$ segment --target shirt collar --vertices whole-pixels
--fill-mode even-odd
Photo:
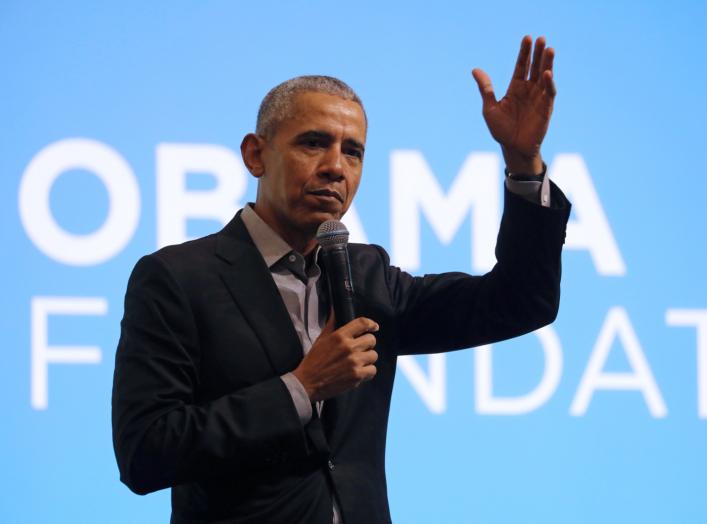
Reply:
[[[294,251],[291,246],[278,235],[253,209],[254,203],[248,203],[242,210],[241,217],[246,228],[254,243],[264,260],[268,268],[270,268],[287,255]],[[318,260],[320,246],[316,246],[314,257],[315,265]]]
[[[244,208],[241,216],[242,220],[256,247],[263,257],[268,268],[276,263],[286,255],[292,251],[292,248],[266,223],[260,218],[254,210],[252,203],[248,203]]]

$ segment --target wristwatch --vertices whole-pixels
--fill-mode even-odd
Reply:
[[[543,182],[547,169],[546,165],[543,161],[543,167],[542,172],[536,175],[530,174],[519,173],[515,173],[509,172],[507,168],[504,169],[505,175],[510,178],[517,181],[536,181]]]

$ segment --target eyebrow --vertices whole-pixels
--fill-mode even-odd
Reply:
[[[349,138],[344,140],[344,143],[354,147],[361,150],[362,153],[365,152],[365,146],[361,143],[358,141],[354,139]]]
[[[333,135],[325,131],[319,130],[310,130],[302,133],[296,136],[295,140],[299,142],[303,140],[316,139],[329,141],[333,141]],[[364,144],[352,138],[346,138],[343,142],[345,145],[352,146],[359,149],[363,152],[365,152],[365,148]]]

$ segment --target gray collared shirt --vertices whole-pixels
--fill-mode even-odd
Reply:
[[[305,356],[319,335],[326,321],[326,309],[320,306],[318,287],[321,271],[316,261],[308,267],[303,256],[295,251],[257,215],[250,203],[244,207],[241,217],[248,232],[270,271],[274,281],[291,319]],[[290,393],[302,423],[306,424],[312,417],[312,410],[310,400],[303,386],[291,372],[281,376]],[[317,408],[321,410],[320,402]]]

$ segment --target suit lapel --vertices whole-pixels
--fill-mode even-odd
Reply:
[[[302,348],[288,313],[270,273],[262,257],[252,241],[238,213],[234,218],[218,235],[217,240],[216,255],[228,263],[221,272],[221,278],[264,347],[274,371],[279,375],[292,371],[302,359]]]

